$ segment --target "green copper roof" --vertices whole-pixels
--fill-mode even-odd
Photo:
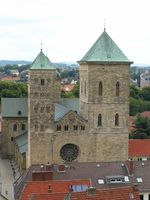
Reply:
[[[54,69],[53,65],[50,61],[48,57],[44,55],[44,53],[42,51],[41,49],[41,51],[36,58],[32,64],[30,69]]]
[[[89,50],[85,55],[79,62],[86,62],[90,61],[93,62],[130,62],[129,60],[115,43],[106,32],[105,30],[101,35]]]

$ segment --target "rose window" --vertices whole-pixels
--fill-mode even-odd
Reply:
[[[60,151],[60,155],[63,160],[70,162],[76,159],[79,153],[79,150],[77,146],[73,144],[67,144],[63,146]]]

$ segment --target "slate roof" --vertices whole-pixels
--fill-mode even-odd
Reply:
[[[150,139],[130,139],[129,142],[129,157],[135,157],[133,156],[140,157],[150,157]]]
[[[52,64],[47,56],[45,56],[43,52],[42,53],[42,49],[41,51],[35,59],[32,64],[30,69],[33,70],[31,69],[37,70],[35,69],[40,70],[44,70],[42,69],[46,70],[45,69],[47,70],[54,69],[54,68],[53,64]]]
[[[27,117],[28,115],[28,109],[27,98],[2,98],[1,100],[2,110],[1,115],[2,113],[2,117]]]
[[[59,120],[70,111],[70,109],[66,107],[65,107],[62,105],[56,103],[55,106],[55,118],[54,116],[55,121],[58,121]]]
[[[14,141],[19,148],[19,151],[21,154],[26,152],[27,150],[27,148],[28,144],[27,146],[28,137],[27,139],[28,135],[26,131],[25,133],[18,136],[14,138]]]
[[[125,55],[121,50],[111,38],[107,33],[105,30],[100,36],[89,50],[85,55],[79,62],[79,63],[86,62],[119,62],[132,63]]]
[[[26,98],[2,98],[2,117],[28,117],[28,99]],[[60,100],[60,104],[56,103],[55,106],[55,121],[57,121],[64,117],[68,112],[72,110],[73,111],[77,111],[78,114],[79,112],[79,99],[76,98],[72,99],[63,98]],[[21,111],[21,115],[18,114],[19,111]]]

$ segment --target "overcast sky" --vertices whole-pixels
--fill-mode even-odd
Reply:
[[[91,46],[94,43],[104,30],[104,19],[106,19],[106,31],[115,42],[122,50],[129,59],[137,63],[150,63],[150,0],[0,0],[0,60],[5,59],[10,59],[14,60],[19,59],[33,61],[39,52],[41,47],[40,43],[43,42],[43,52],[46,53],[52,62],[69,61],[77,61],[81,59]]]

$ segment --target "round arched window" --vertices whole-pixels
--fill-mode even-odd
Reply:
[[[65,145],[61,148],[60,153],[61,158],[65,161],[70,162],[76,159],[79,153],[79,150],[77,146],[73,144],[67,144]]]

